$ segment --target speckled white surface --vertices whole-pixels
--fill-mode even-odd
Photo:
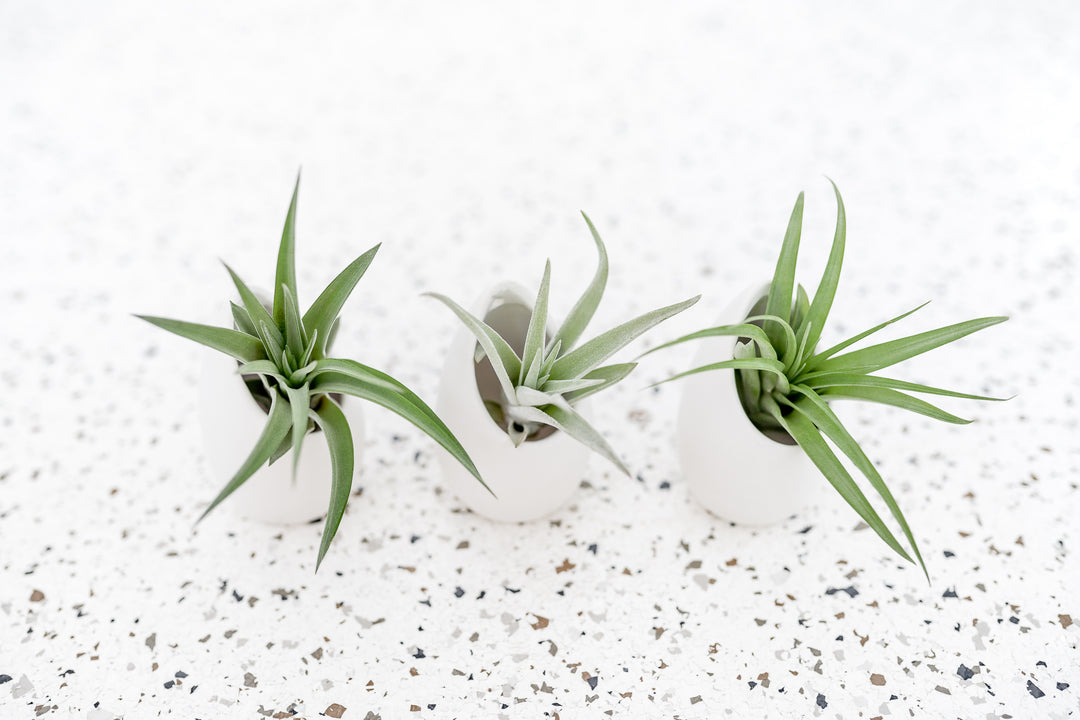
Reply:
[[[14,0],[0,6],[0,292],[5,342],[0,379],[0,718],[321,717],[367,718],[578,717],[1066,718],[1080,715],[1080,617],[1077,272],[1080,226],[1080,14],[1071,3],[911,3],[869,11],[860,3],[749,8],[717,4],[545,3],[513,10],[492,4],[203,3],[165,8],[145,3],[48,3]],[[848,260],[827,341],[934,298],[909,331],[984,314],[1010,313],[1012,322],[910,364],[903,377],[1018,397],[1006,404],[949,405],[980,420],[967,428],[942,427],[881,408],[839,407],[897,493],[928,557],[934,584],[892,556],[822,484],[816,503],[785,525],[751,532],[712,518],[686,496],[672,444],[678,387],[639,389],[688,363],[692,349],[656,357],[595,405],[596,421],[638,475],[628,481],[596,457],[574,501],[546,522],[497,526],[461,511],[442,492],[431,443],[394,415],[370,408],[365,460],[348,513],[322,572],[312,574],[320,527],[272,528],[239,521],[224,508],[193,531],[192,524],[218,487],[201,458],[193,385],[202,349],[132,320],[133,311],[212,321],[229,289],[219,256],[257,284],[267,284],[293,174],[303,164],[298,253],[302,301],[356,254],[381,240],[383,249],[346,310],[338,351],[396,374],[433,402],[440,359],[455,327],[449,313],[418,293],[437,289],[463,301],[500,278],[537,283],[545,256],[553,258],[554,313],[562,315],[592,272],[593,250],[576,210],[588,209],[609,243],[613,276],[593,329],[699,291],[706,297],[652,339],[703,326],[742,286],[769,273],[795,193],[809,190],[802,280],[812,287],[825,259],[834,212],[824,172],[842,187],[850,220]]]

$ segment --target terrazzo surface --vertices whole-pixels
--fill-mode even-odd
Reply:
[[[1080,221],[1080,15],[1070,3],[919,3],[868,11],[859,3],[751,8],[721,4],[547,3],[514,9],[490,4],[200,3],[168,8],[139,3],[14,3],[0,6],[0,302],[5,337],[0,379],[0,718],[14,718],[587,718],[1066,718],[1080,716],[1079,412],[1076,368]],[[703,301],[619,357],[707,324],[735,293],[769,275],[796,192],[808,190],[801,281],[813,288],[828,251],[834,208],[825,173],[843,190],[849,217],[848,255],[826,343],[934,299],[906,324],[910,332],[981,315],[1009,314],[1012,321],[906,365],[902,377],[1015,398],[1005,403],[945,403],[978,422],[959,428],[860,404],[836,406],[894,489],[927,558],[932,581],[893,555],[822,482],[811,506],[775,528],[743,529],[709,515],[686,492],[673,446],[679,387],[641,388],[687,366],[693,348],[650,356],[630,379],[593,403],[593,419],[635,474],[627,479],[596,456],[571,502],[544,521],[498,525],[466,512],[443,488],[432,442],[393,414],[367,406],[364,458],[339,535],[318,575],[313,571],[321,526],[270,527],[241,520],[226,506],[192,527],[221,482],[205,468],[195,407],[201,349],[132,319],[133,311],[215,322],[230,288],[218,257],[265,287],[292,181],[303,164],[297,253],[302,303],[364,248],[384,244],[346,309],[337,352],[393,373],[434,403],[441,358],[456,328],[450,313],[420,292],[437,290],[465,302],[499,279],[537,285],[545,257],[553,259],[553,313],[562,316],[591,275],[595,252],[577,210],[588,210],[609,245],[612,279],[591,331],[701,291]]]

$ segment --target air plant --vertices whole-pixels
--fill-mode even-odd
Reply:
[[[423,401],[400,382],[386,374],[355,361],[327,356],[343,305],[379,250],[378,244],[354,260],[325,289],[302,316],[299,309],[295,268],[295,225],[299,180],[298,176],[286,218],[278,252],[273,300],[269,309],[227,264],[227,268],[242,304],[231,303],[234,328],[224,328],[144,315],[136,316],[159,327],[229,355],[238,361],[238,371],[267,415],[267,423],[249,456],[203,513],[199,522],[264,465],[273,463],[291,450],[294,479],[304,439],[309,432],[324,432],[331,457],[331,498],[317,559],[317,571],[337,531],[350,495],[354,469],[354,451],[351,429],[338,403],[344,394],[376,403],[408,420],[452,454],[478,481],[483,482],[471,459],[449,429]]]
[[[548,312],[551,262],[547,260],[520,355],[497,331],[444,295],[427,292],[451,309],[478,340],[473,358],[476,363],[488,358],[500,384],[500,400],[485,402],[492,419],[506,431],[516,446],[541,436],[546,426],[564,432],[609,460],[625,474],[629,472],[602,436],[582,416],[574,406],[583,399],[610,387],[627,377],[636,366],[635,362],[601,365],[605,360],[649,329],[695,304],[700,296],[646,313],[575,347],[593,316],[603,295],[608,275],[608,258],[605,246],[591,220],[582,213],[595,242],[599,258],[594,277],[561,326],[553,332],[548,332]]]
[[[833,183],[838,209],[835,233],[825,271],[812,302],[801,285],[795,286],[794,277],[802,224],[804,196],[800,193],[794,206],[762,314],[749,316],[742,324],[715,327],[692,333],[660,346],[650,352],[700,338],[731,335],[737,338],[733,358],[677,374],[663,383],[700,372],[734,369],[738,394],[747,417],[764,435],[797,443],[842,497],[894,551],[909,562],[915,562],[890,531],[826,439],[834,445],[868,481],[896,520],[928,580],[928,572],[911,529],[883,478],[828,404],[833,400],[848,399],[889,405],[953,424],[971,423],[909,393],[976,400],[1002,399],[952,391],[871,374],[1006,320],[1005,316],[980,318],[847,352],[849,347],[926,306],[922,305],[819,352],[817,347],[837,289],[845,247],[846,217],[840,192]]]

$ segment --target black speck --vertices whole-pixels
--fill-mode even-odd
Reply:
[[[418,659],[422,659],[426,657],[422,649],[418,647],[416,652],[413,656],[413,657]]]
[[[898,696],[897,696],[894,694],[890,696],[890,701],[892,701],[898,699]]]
[[[410,543],[413,544],[417,542],[420,538],[420,536],[416,535],[412,535],[410,539]]]
[[[182,671],[177,671],[179,672],[176,672],[174,677],[181,679],[184,678],[188,677],[187,673],[186,673]]]
[[[166,689],[170,689],[175,685],[174,681],[171,680],[164,683],[164,688]]]
[[[455,589],[454,593],[455,597],[460,598],[465,594],[465,591],[459,586]]]
[[[955,556],[955,555],[952,551],[946,550],[945,549],[944,554],[945,558],[950,558]]]
[[[642,475],[638,473],[635,477],[635,479],[639,482],[644,483],[645,481]]]
[[[595,690],[598,684],[599,679],[598,676],[592,676],[587,679],[587,682],[592,690]]]
[[[427,706],[429,710],[433,710],[436,708],[436,704],[428,704],[428,706]]]
[[[1037,661],[1036,666],[1048,667],[1045,661],[1040,661]]]
[[[1056,685],[1057,689],[1060,691],[1064,690],[1070,687],[1069,683],[1058,682]],[[0,682],[2,682],[5,676],[0,676]]]
[[[757,683],[754,681],[749,681],[748,683],[749,687],[751,690],[756,687]]]
[[[430,599],[426,599],[419,602],[422,604],[429,606],[427,607],[432,607],[431,604]]]
[[[1015,616],[1009,617],[1009,621],[1013,624],[1018,624],[1019,622],[1019,618]]]
[[[965,680],[968,680],[972,678],[974,674],[974,671],[963,664],[961,664],[956,672],[958,676]]]
[[[667,490],[671,488],[670,482],[666,481],[664,481],[659,485],[659,489],[663,490]]]
[[[1039,688],[1030,680],[1028,680],[1027,685],[1027,689],[1030,694],[1036,699],[1044,697],[1045,693]]]
[[[807,526],[802,529],[798,531],[798,534],[806,534],[812,530],[812,526]]]
[[[480,592],[476,598],[476,600],[480,600],[484,598],[486,595],[486,590]]]
[[[240,603],[243,600],[244,596],[240,595],[235,589],[232,592],[233,599]]]
[[[1,685],[12,680],[12,677],[8,675],[4,674],[0,675],[0,685]]]
[[[594,543],[595,544],[590,544],[588,547],[588,551],[595,555],[597,554],[598,549],[598,545]]]
[[[826,595],[833,595],[839,592],[847,593],[849,597],[853,598],[859,594],[858,590],[852,586],[845,588],[829,588],[825,591]]]
[[[816,698],[816,703],[820,708],[825,709],[827,705],[826,699],[824,695],[819,693]]]
[[[946,589],[941,597],[945,598],[957,598],[958,596],[955,589]]]
[[[511,593],[515,594],[520,592],[520,588],[515,589],[504,585],[504,589]]]

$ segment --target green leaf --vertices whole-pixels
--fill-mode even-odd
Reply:
[[[515,384],[512,379],[519,376],[521,371],[521,361],[511,347],[498,333],[485,323],[474,316],[448,297],[435,293],[425,293],[425,295],[435,298],[450,308],[474,335],[487,355],[498,378],[508,401],[512,404],[516,404]]]
[[[773,360],[777,360],[777,353],[768,337],[760,327],[747,323],[742,324],[718,326],[694,332],[658,346],[644,353],[638,357],[643,357],[655,352],[689,341],[710,337],[727,336],[744,337],[754,341],[761,350],[763,356]]]
[[[800,338],[805,338],[805,325],[810,306],[810,301],[805,289],[801,284],[797,284],[796,289],[796,298],[791,320],[790,324],[793,329]]]
[[[544,272],[533,309],[528,328],[521,360],[521,368],[519,372],[518,384],[524,383],[528,374],[535,373],[533,383],[539,375],[539,370],[543,359],[542,355],[546,330],[546,322],[548,310],[551,264],[549,259],[546,263]]]
[[[276,329],[272,327],[265,322],[260,322],[259,326],[267,354],[270,358],[279,364],[279,368],[284,372],[288,372],[288,364],[283,346],[279,342]]]
[[[637,366],[635,362],[610,365],[593,369],[580,380],[596,383],[584,388],[566,391],[564,397],[571,403],[576,403],[619,382],[629,375]]]
[[[311,387],[313,392],[346,394],[368,400],[388,409],[413,424],[444,448],[490,492],[471,459],[453,434],[431,408],[400,382],[384,373],[351,360],[335,359],[323,359],[311,374]]]
[[[782,348],[781,357],[785,362],[785,367],[790,367],[791,361],[797,353],[798,347],[794,329],[785,319],[778,316],[764,315],[748,316],[744,322],[749,323],[760,321],[764,323],[771,320],[773,325],[779,327],[783,334],[784,342],[779,346]],[[757,346],[761,347],[760,342]],[[773,352],[775,355],[775,348]]]
[[[250,289],[228,264],[224,264],[241,298],[242,303],[266,348],[269,356],[276,359],[280,354],[279,348],[283,347],[284,339],[270,314]]]
[[[845,468],[821,436],[821,432],[804,413],[795,412],[785,417],[777,413],[776,417],[841,496],[878,535],[899,555],[910,562],[914,562],[905,549],[901,546]],[[799,403],[793,403],[797,411]]]
[[[917,307],[844,341],[820,353],[814,355],[808,359],[802,372],[802,377],[815,371],[819,365],[829,358],[872,334],[877,332],[884,328],[905,318],[929,304],[929,301]]]
[[[284,294],[283,286],[286,286],[295,293],[297,285],[295,271],[295,224],[300,176],[299,171],[295,185],[283,230],[278,253],[275,282],[275,289],[273,301],[273,317],[275,326],[281,331],[285,330],[285,317]]]
[[[579,377],[596,367],[613,354],[654,326],[688,308],[699,300],[700,294],[685,301],[651,311],[605,332],[558,359],[551,368],[551,378],[556,379],[571,379]]]
[[[986,401],[1005,401],[1011,398],[1002,398],[963,393],[905,381],[869,375],[845,373],[826,373],[815,377],[807,384],[818,390],[838,386],[859,386],[885,388],[889,388],[897,390],[964,399]]]
[[[1005,321],[1007,317],[988,317],[963,322],[880,344],[834,357],[816,365],[816,372],[820,373],[841,371],[860,373],[869,373],[890,366],[962,338],[973,333]]]
[[[304,355],[307,344],[307,338],[301,323],[295,291],[290,288],[286,287],[283,293],[285,308],[285,346],[288,350],[292,360],[299,366]]]
[[[319,424],[325,436],[331,459],[332,476],[331,497],[319,550],[316,568],[317,572],[340,525],[351,491],[354,468],[354,451],[352,433],[344,413],[332,400],[328,399],[321,404],[319,411],[310,411],[312,418]]]
[[[258,332],[251,320],[245,309],[230,301],[230,306],[235,325],[238,330],[254,337],[258,338]]]
[[[951,414],[921,399],[915,398],[893,389],[875,387],[853,386],[833,386],[822,389],[820,393],[823,397],[851,399],[888,405],[893,406],[930,417],[934,419],[953,424],[970,424],[972,421]]]
[[[803,219],[804,193],[800,192],[790,217],[784,240],[769,289],[765,314],[789,319],[791,314],[795,272]],[[774,322],[766,322],[764,329],[775,346],[780,346],[782,339],[780,327]]]
[[[562,347],[562,341],[558,340],[546,351],[546,355],[543,363],[540,369],[539,376],[542,377],[548,376],[553,365],[558,358]]]
[[[739,358],[710,364],[680,373],[654,384],[652,387],[698,373],[725,369],[765,371],[779,377],[784,377],[784,367],[782,362],[765,358]]]
[[[267,422],[260,436],[251,452],[239,469],[199,518],[199,522],[254,474],[262,466],[266,463],[274,451],[286,436],[291,425],[290,414],[288,404],[279,396],[275,394],[272,398]]]
[[[630,472],[618,458],[605,440],[580,414],[573,410],[568,410],[554,406],[547,406],[543,408],[531,408],[525,407],[519,408],[522,418],[549,425],[567,434],[609,460],[623,473],[630,477]]]
[[[519,407],[540,407],[546,405],[553,405],[565,409],[570,409],[569,403],[559,394],[540,391],[527,386],[518,387],[518,395]]]
[[[269,360],[264,359],[245,363],[239,366],[238,373],[242,375],[246,375],[257,374],[272,377],[282,384],[286,383],[286,378],[281,374],[280,369],[277,364]]]
[[[855,466],[869,481],[874,490],[881,496],[889,510],[900,526],[929,582],[928,571],[912,531],[897,502],[878,471],[826,402],[809,388],[796,385],[791,389],[804,395],[809,403],[799,402],[790,404],[797,412],[801,412],[836,445],[838,449],[848,457]]]
[[[345,302],[370,265],[381,245],[377,244],[360,256],[336,276],[312,304],[302,318],[302,324],[310,336],[316,335],[325,339],[314,355],[318,360],[324,357],[332,342],[335,322]]]
[[[295,484],[302,445],[307,431],[307,421],[310,408],[310,386],[306,384],[301,388],[294,388],[284,384],[291,412],[292,428],[292,479]]]
[[[139,318],[170,332],[224,353],[242,362],[257,360],[266,357],[262,343],[258,339],[239,331],[230,329],[152,316],[135,315]]]
[[[570,380],[550,380],[543,385],[544,392],[562,394],[577,390],[581,390],[601,384],[604,380],[597,378],[582,378]]]
[[[598,254],[598,266],[593,278],[583,294],[571,310],[560,328],[551,339],[547,346],[554,347],[557,342],[569,351],[581,336],[594,315],[605,290],[608,274],[608,258],[605,247],[594,225],[586,214],[582,212],[596,246]]]
[[[835,183],[830,179],[829,181],[833,188],[837,203],[837,219],[833,242],[828,260],[809,312],[806,316],[810,329],[804,343],[807,347],[806,353],[812,353],[817,344],[831,309],[840,276],[846,241],[846,214],[840,193]]]

